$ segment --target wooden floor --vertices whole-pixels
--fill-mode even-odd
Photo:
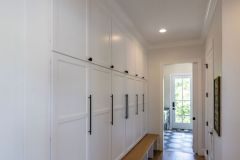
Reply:
[[[195,156],[192,154],[185,153],[181,152],[166,152],[168,151],[161,153],[160,152],[156,153],[161,155],[157,157],[159,158],[153,159],[156,160],[204,160],[204,158],[203,157]]]

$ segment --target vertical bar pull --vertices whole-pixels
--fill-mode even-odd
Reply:
[[[143,113],[145,110],[145,104],[144,93],[143,96]]]
[[[125,100],[126,106],[126,111],[125,118],[128,119],[128,93],[127,95],[126,93],[125,98],[126,102]]]
[[[114,122],[113,115],[114,117],[113,113],[114,114],[113,101],[113,93],[111,96],[111,100],[112,110],[112,115],[111,122],[112,126]]]
[[[138,115],[138,94],[136,94],[136,115]]]
[[[92,132],[92,95],[91,95],[87,98],[89,98],[89,107],[90,105],[89,112],[90,115],[89,120],[89,131],[88,131],[91,136]]]

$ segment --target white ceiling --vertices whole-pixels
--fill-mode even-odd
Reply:
[[[207,12],[208,4],[210,0],[115,0],[126,13],[134,24],[138,32],[142,35],[144,39],[149,45],[154,46],[180,42],[186,42],[200,40],[204,24],[205,17]],[[169,31],[165,34],[161,34],[158,32],[161,27],[164,27]]]

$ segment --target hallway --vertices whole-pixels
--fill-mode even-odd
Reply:
[[[0,63],[1,67],[0,72],[0,160],[120,160],[132,153],[136,153],[130,160],[148,160],[152,159],[163,160],[239,160],[240,154],[240,106],[240,44],[240,0],[84,0],[0,0]],[[190,132],[168,131],[173,129],[181,129]],[[181,70],[186,65],[191,66],[191,70]]]

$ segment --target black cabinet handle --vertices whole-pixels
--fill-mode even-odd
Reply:
[[[93,59],[94,58],[90,57],[89,56],[88,61],[93,61]]]
[[[114,67],[114,65],[112,65],[109,67],[113,69]]]
[[[145,77],[142,77],[143,80]]]
[[[144,100],[145,102],[144,97],[144,93],[143,95],[143,113],[145,110],[145,103]]]
[[[128,71],[127,70],[124,72],[128,74]]]
[[[114,122],[113,118],[114,114],[113,116],[114,112],[113,103],[113,93],[111,96],[112,109],[112,117],[111,122],[112,126]]]
[[[90,115],[89,120],[89,131],[88,131],[91,136],[92,132],[92,95],[91,95],[87,98],[89,98],[89,107],[90,105],[89,112]]]
[[[125,98],[126,102],[125,100],[126,105],[125,103],[126,107],[125,118],[128,119],[128,94],[125,95]]]
[[[192,120],[196,120],[196,117],[193,117]]]
[[[134,75],[137,77],[138,75],[139,74]]]
[[[136,115],[138,115],[138,95],[136,95]]]

